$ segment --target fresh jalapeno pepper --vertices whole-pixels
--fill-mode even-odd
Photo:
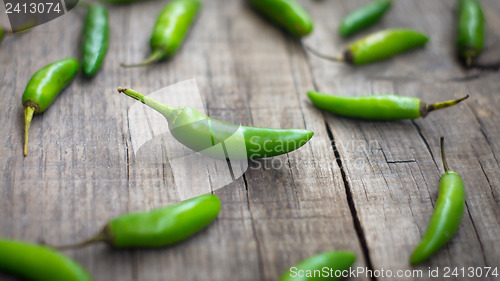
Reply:
[[[349,251],[330,251],[328,252],[324,252],[314,256],[310,257],[303,261],[295,265],[288,270],[284,272],[278,281],[303,281],[310,280],[308,281],[317,280],[341,280],[342,272],[349,269],[354,263],[356,259],[355,254]],[[328,268],[328,276],[324,278],[322,268]]]
[[[19,241],[0,239],[0,271],[12,274],[33,281],[61,280],[68,281],[91,281],[93,280],[89,273],[77,263],[71,259],[48,247]]]
[[[28,152],[28,138],[31,121],[34,114],[41,113],[47,109],[62,90],[71,82],[78,72],[79,64],[77,60],[73,58],[67,58],[48,65],[36,72],[29,81],[23,94],[22,101],[24,107],[25,125],[24,157]]]
[[[440,109],[452,106],[468,98],[468,95],[458,99],[432,104],[428,104],[417,98],[404,96],[392,95],[347,96],[341,96],[329,95],[312,91],[308,91],[308,96],[314,105],[321,109],[338,115],[355,118],[370,120],[386,120],[413,119],[426,116],[429,112]]]
[[[277,25],[283,28],[295,36],[300,37],[307,35],[313,30],[313,22],[311,18],[301,5],[293,0],[249,0],[250,5],[264,16]]]
[[[457,42],[456,40],[457,51],[460,58],[464,59],[467,66],[471,65],[473,59],[475,59],[483,49],[484,33],[484,17],[482,9],[478,1],[476,0],[459,0],[458,19]]]
[[[312,131],[301,129],[276,129],[238,126],[213,119],[190,107],[173,107],[166,105],[160,103],[131,89],[119,88],[118,91],[140,101],[164,115],[168,122],[171,134],[181,143],[193,150],[212,157],[221,158],[229,158],[225,151],[231,151],[230,159],[246,159],[270,157],[287,153],[299,148],[309,141],[312,137],[314,133]],[[224,145],[226,149],[222,150],[218,149],[212,149],[216,144],[220,144]]]
[[[56,247],[60,249],[79,247],[85,246],[97,242],[105,242],[111,246],[118,248],[145,247],[161,247],[173,244],[184,240],[203,229],[213,221],[217,216],[220,210],[221,205],[218,197],[211,194],[205,194],[173,205],[146,212],[133,213],[120,216],[111,220],[103,229],[103,230],[88,240],[76,244]]]
[[[439,184],[439,193],[433,214],[430,220],[426,231],[423,238],[413,252],[410,259],[410,264],[417,264],[426,260],[443,246],[451,239],[458,229],[463,215],[465,202],[465,190],[463,181],[458,173],[449,170],[445,157],[444,146],[444,137],[440,137],[442,160],[445,172],[441,177]]]
[[[109,38],[109,22],[107,9],[101,5],[89,5],[83,33],[84,34],[82,52],[82,70],[83,74],[89,77],[94,76],[98,71],[103,62],[108,50]]]
[[[309,47],[306,47],[314,54],[322,58],[338,62],[344,62],[355,65],[361,65],[385,59],[395,55],[415,48],[424,46],[428,41],[428,37],[420,32],[408,29],[387,29],[389,30],[380,31],[367,36],[349,45],[348,49],[344,52],[343,56],[337,57],[331,57],[321,54]]]
[[[145,66],[170,57],[174,55],[180,46],[189,29],[190,26],[201,9],[202,3],[197,0],[174,0],[166,5],[159,15],[151,37],[150,44],[152,52],[151,56],[145,60],[137,64],[122,64],[123,67],[130,67]]]
[[[346,37],[351,35],[372,25],[381,19],[385,13],[391,6],[392,0],[377,0],[379,1],[374,1],[362,7],[346,16],[341,23],[338,31],[341,36]]]

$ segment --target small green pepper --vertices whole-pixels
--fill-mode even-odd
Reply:
[[[343,56],[337,57],[331,57],[321,54],[309,47],[306,47],[314,54],[322,58],[338,62],[344,62],[355,65],[361,65],[389,58],[395,55],[415,48],[424,46],[428,41],[428,37],[420,32],[409,29],[389,29],[374,33],[356,41],[349,45],[348,49],[344,52]]]
[[[239,126],[213,119],[190,107],[173,107],[162,104],[133,90],[129,89],[119,88],[118,91],[138,100],[164,115],[168,122],[171,134],[181,143],[193,150],[215,158],[245,159],[270,157],[287,153],[299,148],[308,142],[312,137],[314,133],[312,131],[301,129],[276,129]],[[211,147],[221,143],[227,148],[223,150],[211,149]],[[232,151],[231,155],[226,155],[226,151]],[[237,131],[242,132],[242,134],[236,134]]]
[[[71,259],[48,247],[19,241],[0,239],[0,271],[12,274],[33,281],[64,281],[91,281],[93,280],[89,273],[77,263]]]
[[[311,18],[301,5],[293,0],[249,0],[250,5],[264,16],[277,25],[285,29],[295,36],[300,37],[307,35],[313,30],[313,22]]]
[[[346,16],[341,23],[339,27],[339,34],[344,37],[349,36],[372,25],[381,19],[385,13],[391,6],[392,0],[378,0],[370,3],[362,7]]]
[[[324,252],[314,256],[310,257],[303,261],[295,265],[288,270],[284,272],[278,281],[303,281],[326,280],[340,280],[342,277],[342,273],[349,269],[354,263],[356,259],[355,254],[349,251],[331,251],[329,252]],[[328,269],[325,274],[324,268]]]
[[[84,34],[82,52],[82,70],[83,74],[89,77],[94,76],[98,71],[103,62],[108,50],[109,38],[109,18],[107,9],[101,5],[89,5],[83,33]]]
[[[151,56],[138,64],[122,64],[123,67],[130,67],[145,66],[173,56],[177,51],[186,35],[192,23],[201,9],[202,3],[197,0],[174,0],[166,5],[160,14],[154,27],[150,42],[150,45],[152,52]]]
[[[451,239],[458,229],[463,215],[465,202],[465,190],[463,181],[458,173],[449,170],[446,160],[444,150],[444,137],[441,137],[441,148],[442,160],[445,172],[441,177],[439,184],[439,195],[436,203],[434,212],[430,220],[426,231],[421,241],[412,253],[410,260],[410,264],[417,264],[426,260],[447,243]]]
[[[62,249],[86,246],[95,242],[105,242],[111,246],[118,248],[143,247],[161,247],[173,244],[186,239],[209,225],[217,216],[220,210],[221,205],[218,197],[211,194],[205,194],[173,205],[146,212],[133,213],[120,216],[111,220],[103,229],[103,230],[88,240],[76,244],[56,247]]]
[[[483,48],[484,34],[484,17],[482,9],[478,1],[476,0],[459,0],[458,19],[457,42],[456,40],[457,51],[460,58],[464,59],[467,67],[471,66],[473,60],[479,55]]]
[[[28,83],[22,97],[22,102],[24,107],[25,125],[24,157],[28,152],[28,138],[31,121],[34,114],[41,113],[45,111],[64,88],[71,82],[78,72],[79,64],[77,60],[73,58],[67,58],[50,64],[41,69],[34,74]]]
[[[312,91],[308,91],[308,96],[315,106],[323,110],[339,115],[354,118],[370,120],[386,120],[413,119],[426,116],[429,112],[440,109],[452,106],[468,98],[468,95],[458,99],[432,104],[427,104],[419,99],[412,97],[393,95],[346,96],[341,96],[329,95]]]

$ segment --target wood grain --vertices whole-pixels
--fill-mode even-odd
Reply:
[[[500,266],[500,128],[500,83],[497,72],[464,71],[454,58],[455,1],[399,0],[381,22],[359,36],[382,28],[407,27],[422,30],[430,35],[431,40],[427,47],[382,62],[360,67],[351,67],[318,59],[304,49],[305,43],[324,53],[338,54],[350,42],[335,35],[341,17],[368,1],[362,0],[340,1],[301,1],[315,20],[315,32],[300,42],[256,15],[243,1],[205,1],[202,12],[177,55],[168,61],[145,68],[125,69],[119,67],[119,63],[140,61],[149,54],[148,40],[155,16],[165,1],[148,1],[125,5],[110,5],[111,33],[110,51],[101,72],[92,80],[79,76],[56,100],[50,109],[32,120],[28,157],[22,157],[23,127],[21,98],[25,85],[33,73],[50,62],[69,56],[78,56],[84,11],[77,10],[24,34],[5,39],[0,47],[0,124],[0,237],[36,242],[43,239],[55,244],[75,242],[94,234],[112,217],[132,211],[147,210],[177,202],[184,187],[193,182],[217,194],[222,199],[222,211],[214,224],[185,242],[158,250],[112,250],[102,244],[65,252],[90,271],[96,280],[134,280],[138,281],[183,280],[274,280],[293,264],[313,254],[326,250],[343,249],[355,252],[358,258],[355,266],[389,270],[424,270],[424,278],[408,278],[404,280],[451,280],[447,278],[428,278],[427,267]],[[135,102],[115,91],[119,85],[148,93],[191,78],[196,80],[206,111],[211,117],[238,124],[279,128],[305,128],[315,132],[314,138],[299,150],[276,158],[251,161],[245,174],[220,190],[209,179],[222,175],[215,168],[197,172],[196,176],[179,177],[165,145],[155,141],[139,158],[134,152],[128,110]],[[470,94],[471,98],[458,106],[433,113],[424,119],[396,122],[366,122],[338,117],[319,111],[308,102],[305,92],[312,89],[333,94],[355,95],[391,93],[418,97],[428,102],[436,102]],[[450,167],[461,174],[466,184],[467,208],[460,229],[447,246],[426,263],[416,267],[408,266],[409,255],[423,234],[437,198],[437,184],[442,171],[439,147],[440,135],[446,136],[446,149]],[[487,41],[483,60],[500,60],[500,3],[495,0],[482,0],[487,20]],[[387,277],[372,278],[363,276],[355,280],[391,280]],[[150,120],[159,120],[154,112],[148,112]],[[1,273],[0,280],[17,280]],[[490,277],[473,280],[496,280]]]

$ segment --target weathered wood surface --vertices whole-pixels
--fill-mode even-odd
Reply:
[[[23,126],[21,98],[25,85],[34,72],[48,63],[69,56],[78,56],[83,13],[76,11],[19,36],[5,39],[0,48],[0,124],[0,237],[32,241],[41,239],[60,244],[84,239],[96,232],[112,217],[132,211],[150,209],[179,201],[177,188],[189,179],[173,178],[171,164],[160,146],[149,154],[156,160],[146,163],[137,160],[132,152],[127,111],[134,101],[116,93],[117,86],[127,86],[146,93],[195,77],[209,115],[226,121],[264,127],[305,128],[315,131],[315,137],[300,150],[277,158],[251,163],[246,174],[224,188],[214,191],[222,199],[222,211],[214,224],[188,241],[165,249],[112,251],[103,244],[66,252],[92,273],[96,280],[274,280],[291,265],[312,254],[331,249],[348,249],[357,253],[356,266],[374,269],[408,270],[409,255],[423,234],[437,197],[437,183],[442,170],[438,144],[440,135],[445,135],[449,165],[463,176],[467,191],[467,209],[458,233],[447,246],[428,262],[415,268],[424,270],[424,278],[408,278],[404,280],[442,280],[425,276],[429,267],[477,266],[500,266],[500,129],[500,82],[495,72],[465,72],[455,61],[453,51],[455,1],[395,1],[392,11],[374,28],[405,27],[417,28],[430,34],[431,40],[427,47],[383,62],[361,67],[351,67],[321,60],[304,51],[303,44],[308,44],[323,52],[338,54],[348,42],[335,36],[340,17],[367,1],[302,1],[315,20],[315,32],[300,43],[254,14],[242,1],[206,1],[201,15],[181,50],[172,60],[142,69],[122,69],[118,63],[139,61],[149,53],[148,36],[163,0],[110,6],[112,35],[109,54],[103,69],[92,81],[78,77],[43,115],[35,117],[31,127],[29,157],[22,157]],[[365,122],[337,117],[316,110],[307,100],[305,92],[312,89],[334,94],[353,95],[391,93],[419,97],[431,103],[470,94],[471,99],[453,108],[434,113],[422,120],[396,122]],[[484,59],[500,59],[500,1],[482,0],[487,20],[487,41]],[[1,273],[0,280],[16,280]],[[496,280],[492,277],[473,280]]]

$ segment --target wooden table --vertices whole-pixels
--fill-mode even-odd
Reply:
[[[75,11],[24,34],[4,40],[0,48],[0,125],[0,237],[37,242],[42,238],[57,244],[75,242],[94,234],[111,218],[128,212],[151,209],[180,201],[175,190],[183,178],[173,179],[169,160],[159,151],[150,151],[162,160],[151,166],[134,160],[126,110],[135,102],[116,92],[117,86],[126,86],[147,93],[194,77],[203,96],[207,112],[214,118],[247,125],[280,128],[306,128],[315,132],[314,138],[299,150],[277,158],[251,163],[247,172],[232,183],[213,192],[222,199],[222,210],[214,224],[185,242],[158,250],[113,250],[101,244],[65,252],[90,271],[96,280],[172,281],[177,280],[274,280],[291,265],[311,255],[325,250],[344,249],[354,251],[358,258],[355,266],[376,270],[422,270],[424,278],[398,278],[402,280],[465,280],[461,278],[442,278],[446,267],[500,267],[500,77],[498,72],[465,71],[455,60],[454,49],[456,0],[398,0],[382,21],[364,34],[384,28],[409,27],[429,33],[431,40],[427,46],[389,60],[360,67],[353,67],[318,59],[304,49],[305,43],[329,55],[340,53],[348,43],[336,34],[341,17],[367,1],[363,0],[301,1],[315,20],[315,32],[301,42],[288,36],[258,16],[241,1],[212,0],[205,3],[202,13],[179,52],[172,60],[144,68],[126,69],[119,67],[120,62],[137,62],[149,54],[149,36],[157,14],[166,1],[148,1],[127,5],[110,5],[111,35],[110,50],[102,71],[92,80],[78,77],[43,115],[34,118],[31,128],[28,158],[22,155],[23,130],[22,93],[32,73],[50,62],[70,56],[78,56],[84,11]],[[432,113],[424,119],[396,122],[367,122],[338,117],[317,110],[307,101],[306,90],[315,90],[331,94],[358,95],[391,93],[419,97],[428,102],[437,102],[470,94],[470,99],[455,107]],[[438,182],[442,171],[439,143],[440,135],[445,135],[449,166],[463,176],[467,193],[465,213],[457,235],[428,262],[416,267],[408,266],[409,256],[425,230],[438,195]],[[482,0],[486,17],[486,41],[483,61],[500,60],[500,0]],[[440,278],[428,278],[428,267],[439,268]],[[399,280],[387,277],[369,278],[362,275],[355,280]],[[274,169],[270,166],[274,160],[283,165]],[[499,280],[489,276],[472,280]],[[16,280],[1,274],[0,280]]]

